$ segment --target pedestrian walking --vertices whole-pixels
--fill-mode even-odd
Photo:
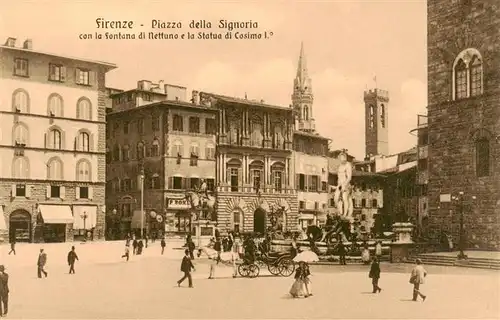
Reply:
[[[188,245],[188,249],[189,253],[191,259],[194,260],[194,251],[196,246],[191,237],[189,237],[187,245]]]
[[[137,253],[138,246],[138,242],[137,239],[134,238],[132,243],[133,249],[133,255],[136,255]]]
[[[40,252],[38,257],[37,266],[37,271],[38,278],[42,278],[42,272],[47,278],[48,274],[44,269],[47,262],[47,255],[44,251],[44,249],[40,249]]]
[[[306,262],[304,262],[304,266],[303,281],[305,290],[304,290],[306,298],[313,295],[312,292],[312,284],[310,278],[311,275],[308,263]]]
[[[146,234],[144,239],[145,241],[145,248],[148,248],[148,235]]]
[[[346,258],[345,260],[346,250],[345,246],[342,241],[342,240],[340,240],[338,245],[339,261],[340,265],[346,265]]]
[[[138,242],[137,251],[136,255],[137,253],[137,255],[141,255],[144,247],[144,244],[141,238]]]
[[[11,245],[11,249],[8,254],[10,255],[12,252],[15,256],[16,254],[15,248],[16,242],[15,238],[13,238],[10,244]]]
[[[208,279],[214,279],[215,277],[215,270],[220,261],[221,258],[220,258],[222,247],[221,242],[218,238],[217,240],[216,238],[214,246],[214,250],[216,251],[216,256],[211,258],[212,260],[211,264],[210,265],[210,273]]]
[[[231,253],[231,259],[233,271],[233,278],[236,278],[238,274],[236,261],[238,260],[238,254],[236,248],[233,248],[232,252]]]
[[[4,265],[0,265],[0,316],[6,316],[8,313],[9,288],[8,284],[9,276],[5,271],[5,269]]]
[[[184,274],[184,275],[181,279],[177,281],[178,286],[180,287],[181,283],[187,278],[188,279],[189,287],[193,289],[193,284],[192,280],[191,271],[195,271],[195,268],[190,257],[190,253],[188,249],[185,250],[185,255],[182,260],[181,265],[181,270]]]
[[[377,242],[375,246],[375,256],[377,257],[378,261],[381,261],[382,251],[382,244],[380,240],[378,241]]]
[[[125,247],[125,252],[123,256],[122,254],[122,258],[126,258],[126,261],[129,261],[129,247],[127,244]]]
[[[293,284],[289,292],[290,294],[293,298],[297,298],[302,296],[307,297],[306,293],[305,292],[305,287],[304,282],[306,269],[305,271],[305,264],[302,260],[297,267],[294,278],[295,279]]]
[[[162,238],[161,241],[161,255],[165,254],[164,253],[165,248],[166,246],[166,242],[164,238]]]
[[[79,259],[75,251],[75,247],[73,245],[70,252],[69,250],[69,252],[67,258],[68,263],[69,267],[70,265],[69,274],[75,274],[75,272],[74,265],[77,260],[79,260]]]
[[[422,261],[421,260],[417,258],[416,261],[416,266],[413,268],[409,282],[414,285],[413,286],[413,301],[417,301],[420,296],[424,302],[426,299],[426,295],[422,294],[420,290],[420,285],[424,283],[424,280],[427,274],[427,272],[422,265]]]
[[[370,254],[368,244],[365,244],[362,253],[362,260],[365,265],[371,264],[370,263]]]
[[[129,246],[130,244],[130,236],[128,233],[125,240],[126,240],[126,246]]]
[[[371,278],[372,279],[373,293],[380,293],[382,290],[378,285],[379,280],[381,271],[380,268],[379,262],[377,258],[378,257],[373,257],[369,273],[369,278]]]

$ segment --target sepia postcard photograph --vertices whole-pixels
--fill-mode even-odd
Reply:
[[[0,317],[10,319],[500,319],[500,2],[496,0],[189,0],[0,0]]]

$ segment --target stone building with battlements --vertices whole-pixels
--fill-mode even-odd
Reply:
[[[469,0],[439,1],[427,1],[428,49],[428,150],[429,166],[428,170],[429,236],[437,240],[444,231],[452,236],[455,243],[459,242],[461,235],[465,238],[466,248],[472,248],[496,250],[500,249],[500,237],[498,231],[500,224],[500,165],[498,161],[500,153],[500,7],[497,0]],[[464,224],[460,224],[462,213]]]
[[[34,50],[32,40],[27,40],[20,46],[16,46],[16,39],[10,37],[5,44],[0,46],[0,120],[2,124],[0,131],[0,227],[3,231],[3,239],[19,242],[52,242],[71,241],[78,238],[104,239],[105,217],[105,96],[105,73],[116,68],[114,64],[64,56]]]

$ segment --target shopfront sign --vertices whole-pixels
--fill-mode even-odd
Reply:
[[[187,200],[183,198],[167,198],[167,201],[166,199],[168,209],[173,210],[181,210],[190,209],[191,207]]]

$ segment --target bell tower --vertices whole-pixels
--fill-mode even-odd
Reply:
[[[388,110],[389,96],[388,91],[375,88],[375,89],[364,91],[365,115],[365,148],[366,156],[385,155],[389,155],[388,140]]]
[[[300,51],[296,76],[294,80],[294,87],[292,97],[292,103],[296,116],[297,127],[299,131],[311,132],[315,131],[315,125],[313,115],[313,97],[311,80],[308,75],[308,71],[303,42],[302,42]]]

